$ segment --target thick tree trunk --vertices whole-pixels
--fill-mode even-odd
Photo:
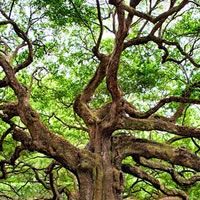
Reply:
[[[91,145],[94,152],[97,156],[95,167],[91,170],[86,171],[81,169],[78,173],[78,177],[80,188],[80,200],[122,200],[123,178],[122,173],[116,168],[112,162],[110,135],[109,136],[98,129],[100,128],[95,128],[92,133],[93,137]]]

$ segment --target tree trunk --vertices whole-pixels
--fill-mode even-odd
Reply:
[[[103,133],[97,126],[91,133],[92,137],[90,147],[96,153],[97,157],[95,165],[96,166],[89,170],[80,169],[78,173],[78,177],[80,188],[80,200],[122,200],[123,181],[123,177],[120,169],[117,169],[112,162],[110,134]]]

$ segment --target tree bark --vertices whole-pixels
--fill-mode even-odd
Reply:
[[[122,174],[120,170],[116,168],[112,160],[111,147],[111,136],[105,132],[97,125],[92,131],[93,138],[92,143],[89,148],[93,149],[93,150],[96,155],[95,166],[90,169],[80,169],[78,172],[78,179],[80,187],[80,199],[83,200],[121,200],[122,198],[123,182],[123,178]]]

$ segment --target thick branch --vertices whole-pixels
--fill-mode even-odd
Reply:
[[[183,126],[175,125],[174,123],[160,119],[153,118],[147,119],[139,119],[127,117],[123,117],[122,122],[119,126],[118,128],[121,129],[133,130],[150,131],[155,130],[162,131],[175,134],[177,135],[189,137],[193,137],[199,139],[200,137],[200,129],[198,128],[194,128]]]
[[[57,160],[61,160],[65,160],[65,164],[69,165],[68,167],[72,170],[76,169],[78,164],[79,156],[79,152],[77,148],[76,148],[68,142],[52,133],[44,125],[40,120],[39,116],[31,107],[28,102],[27,93],[25,89],[18,81],[15,76],[14,72],[12,68],[2,55],[0,58],[0,64],[3,68],[9,80],[9,82],[14,91],[18,98],[19,104],[18,102],[17,111],[19,116],[30,132],[31,138],[30,138],[21,130],[15,128],[15,136],[17,135],[16,139],[22,142],[28,149],[33,148],[33,150],[37,150],[53,157],[56,157]],[[32,144],[29,142],[32,141]],[[62,161],[63,165],[64,162]]]
[[[5,73],[10,85],[14,91],[16,95],[18,98],[18,100],[21,100],[25,98],[26,94],[27,93],[25,88],[19,83],[15,76],[15,73],[12,67],[8,61],[6,59],[4,55],[0,54],[0,65],[3,69]]]
[[[82,162],[88,162],[88,166],[84,165],[84,167],[88,167],[88,168],[92,167],[94,156],[86,150],[80,150],[72,145],[68,142],[60,137],[54,134],[49,132],[49,135],[42,139],[35,141],[30,137],[28,133],[20,129],[16,128],[15,129],[13,134],[13,138],[23,144],[25,148],[31,151],[37,151],[42,153],[53,158],[57,161],[62,164],[62,166],[68,169],[74,173],[76,172],[76,170],[82,167]],[[38,131],[44,131],[40,129],[39,129]]]
[[[55,159],[60,160],[62,156],[63,157],[66,157],[62,159],[68,162],[69,164],[68,168],[72,169],[78,164],[76,160],[78,157],[78,153],[76,149],[74,148],[70,148],[71,151],[67,150],[65,153],[65,155],[62,155],[67,147],[68,144],[64,141],[59,141],[62,142],[58,145],[61,147],[55,147],[59,144],[56,144],[57,142],[60,138],[55,138],[55,136],[54,135],[54,139],[58,139],[52,142],[53,138],[46,138],[46,142],[44,141],[33,142],[33,141],[29,135],[24,131],[17,128],[14,130],[13,137],[14,139],[21,142],[25,147],[27,149],[31,151],[38,151],[52,157],[58,157]],[[70,155],[75,155],[72,157],[67,157]],[[46,149],[46,147],[48,143],[48,147]],[[59,162],[62,163],[63,165],[63,162]],[[67,153],[68,151],[69,153],[69,154]]]
[[[86,124],[89,124],[94,123],[95,119],[95,117],[92,113],[90,108],[89,108],[88,104],[91,100],[92,96],[93,96],[95,91],[100,84],[103,80],[105,76],[106,72],[106,68],[108,64],[108,57],[104,56],[103,57],[94,75],[87,85],[83,91],[76,99],[74,105],[74,109],[77,114],[81,117],[82,117]]]
[[[200,171],[200,158],[194,154],[191,153],[187,150],[183,148],[174,148],[171,146],[166,144],[162,144],[148,140],[144,139],[138,139],[133,137],[127,136],[122,136],[120,137],[115,137],[113,138],[113,142],[115,154],[115,158],[114,158],[117,165],[121,166],[121,161],[126,157],[131,155],[134,157],[139,157],[141,156],[145,158],[157,158],[163,160],[164,160],[175,165],[178,165],[187,167],[193,169],[197,171]]]
[[[121,94],[122,95],[118,85],[117,79],[117,75],[120,61],[121,54],[123,50],[124,40],[126,37],[129,29],[130,28],[125,25],[127,25],[126,23],[130,24],[132,20],[132,16],[129,20],[129,22],[125,20],[125,14],[121,6],[117,6],[116,9],[116,11],[118,19],[118,28],[115,39],[115,46],[112,53],[107,69],[106,74],[106,79],[107,87],[112,97],[113,101],[117,101],[121,98]]]

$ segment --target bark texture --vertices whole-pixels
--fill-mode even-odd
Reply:
[[[128,6],[124,1],[114,0],[108,2],[115,10],[115,17],[118,24],[113,24],[116,30],[113,31],[115,35],[115,43],[112,52],[108,55],[101,53],[100,48],[102,37],[104,27],[103,27],[100,4],[98,0],[96,0],[97,14],[100,26],[100,33],[96,45],[93,49],[94,56],[99,60],[99,64],[94,75],[83,90],[76,98],[73,105],[74,111],[84,122],[90,139],[86,149],[81,149],[77,148],[64,138],[57,135],[48,129],[41,120],[39,114],[32,108],[29,100],[30,96],[29,91],[16,77],[16,73],[31,64],[33,60],[33,45],[28,36],[3,10],[0,10],[6,21],[0,22],[1,26],[10,24],[15,32],[24,42],[29,52],[27,58],[22,63],[14,67],[12,62],[8,60],[4,53],[0,51],[0,64],[6,76],[0,81],[0,87],[11,87],[17,98],[16,102],[4,103],[0,103],[0,109],[2,113],[0,116],[3,121],[7,123],[10,127],[3,135],[0,143],[2,148],[2,141],[11,131],[14,140],[21,142],[22,147],[18,148],[9,161],[0,161],[2,175],[1,179],[6,177],[5,165],[12,163],[20,156],[20,151],[27,150],[40,152],[56,160],[48,169],[48,173],[50,180],[50,186],[43,184],[45,188],[52,191],[53,199],[60,199],[60,196],[64,191],[70,200],[122,200],[124,188],[124,174],[126,173],[138,178],[149,183],[159,191],[160,200],[174,199],[189,199],[187,192],[178,189],[170,190],[157,179],[143,169],[158,170],[168,173],[176,184],[181,186],[192,185],[200,180],[200,175],[196,173],[200,171],[200,157],[188,150],[182,147],[178,148],[173,147],[170,143],[183,138],[200,139],[200,128],[188,127],[178,124],[177,121],[183,115],[187,104],[200,104],[200,100],[190,98],[192,92],[200,87],[200,82],[196,82],[188,86],[181,96],[172,96],[161,99],[157,104],[145,112],[139,110],[125,99],[118,82],[118,71],[122,54],[128,48],[134,46],[147,44],[149,42],[155,43],[164,53],[162,59],[163,63],[169,61],[179,63],[179,61],[169,58],[169,53],[166,46],[172,46],[177,48],[182,56],[197,68],[200,65],[176,42],[168,41],[157,34],[157,31],[162,31],[162,24],[166,21],[168,17],[175,15],[189,3],[189,0],[184,0],[177,3],[171,1],[170,8],[166,11],[156,16],[151,15],[153,11],[159,3],[157,0],[155,6],[151,5],[148,13],[144,13],[136,10],[141,1],[131,1]],[[60,165],[74,174],[77,180],[78,187],[76,191],[69,191],[66,189],[59,189],[54,186],[52,169],[56,165]],[[179,136],[174,138],[167,144],[156,142],[151,140],[137,138],[126,134],[115,135],[116,131],[125,131],[123,130],[138,131],[156,131],[173,134]],[[90,104],[94,95],[96,90],[104,80],[111,98],[110,102],[95,110],[91,108]],[[137,17],[141,20],[145,20],[144,27],[150,22],[152,28],[147,35],[138,34],[138,36],[131,39],[127,37],[131,29],[133,17]],[[180,103],[180,105],[172,117],[158,115],[156,112],[165,105],[172,102]],[[193,176],[187,179],[180,175],[174,168],[175,164],[181,166],[191,169],[195,172]],[[11,119],[17,115],[26,128],[26,131],[17,126]],[[123,163],[123,160],[128,157],[132,157],[133,165]],[[38,178],[41,183],[43,182]]]

